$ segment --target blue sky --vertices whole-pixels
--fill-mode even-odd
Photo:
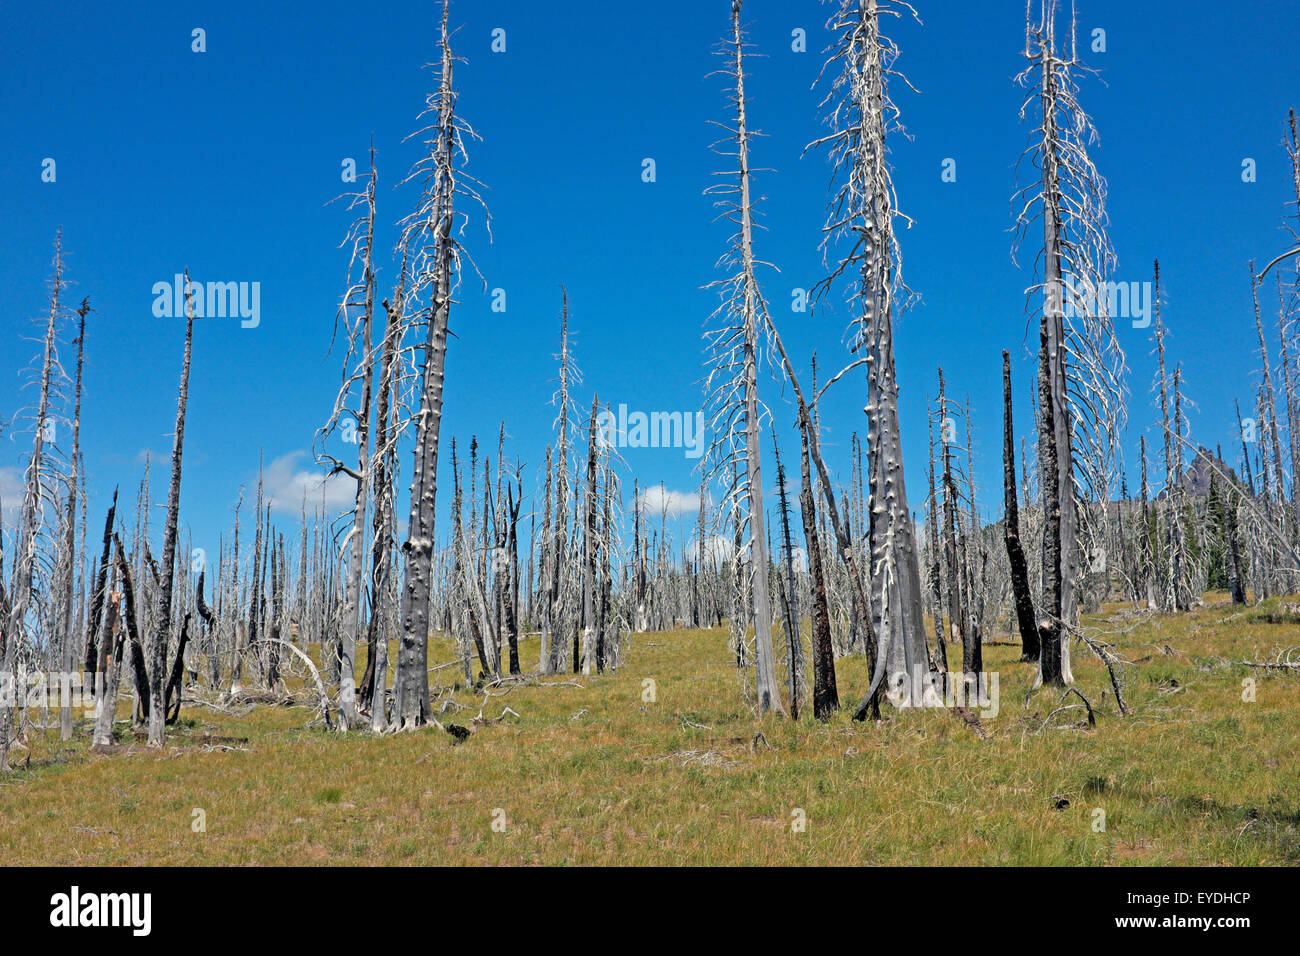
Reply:
[[[3,114],[0,157],[4,368],[0,416],[8,420],[25,402],[19,374],[38,354],[28,337],[45,310],[53,235],[62,223],[71,296],[92,298],[82,433],[96,526],[115,483],[132,499],[146,449],[156,455],[155,498],[162,499],[184,326],[152,315],[152,286],[187,267],[199,279],[261,283],[261,324],[252,330],[229,318],[201,322],[196,333],[182,513],[198,547],[229,528],[240,485],[253,489],[259,454],[276,463],[284,526],[294,525],[314,431],[329,416],[340,360],[326,354],[348,257],[338,246],[351,218],[339,203],[341,160],[378,148],[380,247],[390,249],[416,187],[395,188],[419,153],[409,134],[433,81],[422,65],[435,57],[437,5],[430,0],[373,5],[327,2],[299,6],[224,2],[9,5],[0,46]],[[486,184],[493,242],[473,215],[465,241],[491,287],[507,290],[507,312],[495,314],[476,277],[467,275],[453,318],[443,434],[491,445],[502,420],[531,489],[550,439],[561,285],[568,287],[584,409],[592,397],[646,411],[698,409],[703,372],[702,329],[717,300],[705,289],[727,237],[703,191],[724,161],[708,150],[727,109],[713,48],[727,30],[730,3],[672,0],[652,4],[459,2],[452,7],[462,114],[480,133],[467,170]],[[1257,381],[1246,266],[1285,250],[1280,224],[1291,190],[1281,125],[1300,88],[1289,0],[1250,0],[1228,7],[1205,0],[1082,0],[1080,31],[1106,30],[1107,52],[1086,55],[1102,78],[1084,80],[1082,98],[1102,137],[1093,157],[1108,180],[1117,280],[1145,281],[1160,257],[1172,358],[1183,363],[1195,440],[1234,443],[1233,397],[1249,406]],[[924,495],[925,401],[942,363],[952,396],[973,401],[979,492],[992,513],[1000,509],[1000,350],[1013,351],[1020,433],[1028,434],[1031,363],[1022,292],[1034,280],[1010,258],[1015,165],[1030,130],[1017,122],[1024,5],[918,2],[922,23],[888,23],[916,92],[894,86],[910,138],[892,141],[899,205],[916,223],[900,234],[906,279],[924,300],[898,321],[895,340],[910,499],[918,506]],[[812,0],[749,0],[751,122],[766,134],[754,145],[764,226],[757,251],[782,270],[759,276],[793,355],[843,362],[845,312],[791,313],[791,289],[812,286],[825,274],[818,248],[830,169],[823,155],[800,153],[822,131],[816,105],[827,7]],[[851,431],[864,428],[862,380],[855,373],[833,389],[822,410],[829,454],[844,466]],[[699,480],[681,449],[625,450],[626,479],[691,492]],[[1120,327],[1133,397],[1129,449],[1151,421],[1149,331]],[[0,442],[0,492],[22,466],[28,435]],[[765,393],[793,460],[793,414],[775,383]],[[808,53],[791,51],[793,29],[807,30]],[[506,52],[490,52],[492,29],[506,30]],[[1242,183],[1241,162],[1256,159],[1257,182]],[[957,182],[940,181],[944,159],[957,160]],[[193,28],[206,30],[206,53],[191,52]],[[40,179],[45,157],[57,161],[55,183]],[[656,182],[641,182],[645,157],[656,160]]]

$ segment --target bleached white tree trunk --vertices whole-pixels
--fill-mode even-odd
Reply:
[[[1125,360],[1114,331],[1105,282],[1115,260],[1106,231],[1106,183],[1089,157],[1088,146],[1096,140],[1096,131],[1078,101],[1075,73],[1087,69],[1078,58],[1073,20],[1068,49],[1056,40],[1057,0],[1041,0],[1037,21],[1027,7],[1025,58],[1029,64],[1016,81],[1033,89],[1020,110],[1022,120],[1036,103],[1041,121],[1024,156],[1038,173],[1037,181],[1016,193],[1018,234],[1022,239],[1036,217],[1042,220],[1043,282],[1032,290],[1041,292],[1040,336],[1052,414],[1039,419],[1040,480],[1055,474],[1060,521],[1058,542],[1044,542],[1043,568],[1059,559],[1061,577],[1059,627],[1060,654],[1040,654],[1039,680],[1052,683],[1071,683],[1070,638],[1078,623],[1083,533],[1094,542],[1104,540],[1104,526],[1117,477],[1117,451],[1126,416],[1124,383]],[[1047,469],[1048,440],[1041,423],[1052,422],[1053,468]],[[1097,502],[1095,509],[1079,508],[1080,500]],[[1096,511],[1103,531],[1091,526]]]
[[[57,377],[61,375],[56,349],[56,334],[61,307],[60,302],[64,282],[60,231],[55,244],[54,275],[51,290],[50,306],[45,328],[37,407],[35,412],[32,454],[26,471],[19,531],[13,550],[13,575],[11,580],[9,614],[2,634],[3,646],[0,650],[0,771],[8,768],[7,760],[16,716],[23,714],[24,692],[19,676],[20,663],[29,643],[29,613],[32,608],[38,561],[38,539],[42,530],[44,510],[50,499],[49,483],[54,469],[47,461],[47,434],[52,419],[51,400]],[[6,695],[12,695],[13,704],[6,703]]]
[[[710,332],[713,363],[708,382],[713,422],[719,433],[710,451],[716,467],[742,462],[741,480],[728,489],[728,497],[738,537],[737,567],[748,551],[755,648],[755,680],[759,711],[784,713],[775,667],[770,600],[769,565],[760,451],[760,408],[757,383],[759,352],[760,311],[766,308],[756,281],[749,145],[752,134],[748,127],[744,81],[744,37],[740,22],[741,0],[733,0],[731,45],[723,53],[730,61],[728,72],[735,82],[732,100],[735,111],[735,127],[724,126],[735,149],[737,183],[711,187],[709,193],[727,196],[718,203],[737,230],[719,264],[735,270],[729,278],[713,284],[724,289],[724,302],[715,315],[722,317],[718,327]],[[743,641],[745,622],[734,622]]]

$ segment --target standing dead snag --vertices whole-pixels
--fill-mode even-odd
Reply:
[[[948,413],[949,409],[943,372],[941,367],[938,371],[939,379],[939,392],[936,413],[940,426],[940,460],[942,464],[941,482],[943,491],[943,526],[941,532],[947,572],[947,607],[950,632],[954,640],[963,644],[963,666],[967,663],[968,653],[965,648],[969,641],[969,613],[964,576],[959,562],[957,521],[958,494],[953,473],[950,431],[952,420]]]
[[[115,715],[120,680],[123,645],[118,628],[121,594],[118,589],[118,572],[116,564],[111,574],[108,607],[102,637],[96,649],[94,643],[94,630],[89,635],[89,644],[96,652],[95,719],[92,742],[92,747],[96,749],[113,744],[112,728]]]
[[[735,477],[724,496],[739,540],[735,559],[739,568],[744,552],[748,552],[756,653],[755,660],[757,699],[760,713],[784,713],[775,672],[767,544],[760,455],[760,408],[757,390],[759,311],[767,311],[755,275],[753,239],[754,202],[752,198],[749,141],[753,134],[747,124],[743,58],[744,38],[740,23],[741,0],[732,0],[732,37],[718,53],[731,61],[726,73],[736,82],[730,98],[736,112],[735,127],[715,123],[729,134],[722,142],[735,144],[735,153],[719,152],[737,158],[736,182],[711,186],[706,193],[728,197],[717,201],[722,216],[737,227],[717,265],[732,271],[728,278],[709,284],[721,290],[723,302],[713,314],[719,325],[708,334],[712,365],[706,386],[716,438],[708,451],[715,473],[726,474],[729,469]],[[739,627],[743,642],[744,622],[732,622]]]
[[[141,642],[138,609],[133,578],[120,538],[114,534],[115,558],[118,572],[121,576],[123,618],[126,629],[123,641],[129,641],[133,681],[138,706],[146,708],[150,707],[152,702],[151,686],[145,652]],[[116,699],[115,695],[107,701],[107,706],[111,708]],[[132,722],[138,722],[138,713]]]
[[[1300,218],[1300,136],[1297,131],[1297,122],[1295,110],[1291,109],[1288,116],[1287,131],[1283,140],[1283,145],[1288,155],[1293,175],[1293,185],[1296,197],[1297,218]],[[1270,261],[1258,276],[1261,281],[1275,265],[1288,259],[1296,260],[1297,269],[1300,269],[1300,230],[1288,221],[1285,226],[1290,235],[1292,248]]]
[[[1004,423],[1003,461],[1004,469],[1004,539],[1009,561],[1016,616],[1022,644],[1022,661],[1036,661],[1039,655],[1040,641],[1029,583],[1027,564],[1020,539],[1020,526],[1015,474],[1011,376],[1009,351],[1003,350],[1003,389]]]
[[[895,194],[887,158],[886,135],[896,124],[897,110],[889,96],[887,79],[899,54],[897,46],[880,32],[880,16],[899,16],[895,6],[875,0],[842,0],[827,26],[837,37],[822,72],[839,69],[823,105],[832,132],[809,146],[829,145],[837,185],[824,228],[823,252],[828,256],[833,243],[850,243],[829,277],[818,284],[817,295],[822,297],[843,274],[854,275],[847,300],[854,311],[852,349],[867,365],[868,473],[871,629],[882,665],[873,671],[871,687],[855,713],[855,719],[864,719],[879,708],[877,694],[887,673],[891,686],[911,687],[914,680],[928,682],[930,671],[922,613],[919,564],[904,479],[893,343],[894,308],[902,290],[901,260],[894,232]]]
[[[942,690],[946,690],[949,672],[946,641],[944,634],[941,539],[938,521],[938,499],[936,490],[933,424],[933,416],[929,416],[927,420],[930,453],[928,459],[927,535],[931,558],[928,569],[931,602],[933,609],[933,628],[935,636],[935,647],[931,661],[931,670],[937,675]]]
[[[809,438],[801,426],[801,486],[800,497],[801,515],[808,559],[812,600],[813,701],[815,717],[820,720],[828,719],[840,707],[836,680],[834,651],[830,629],[821,545],[817,530],[816,507],[811,478]]]
[[[373,461],[374,477],[371,487],[374,503],[371,578],[372,609],[367,633],[368,661],[362,689],[365,704],[371,709],[371,731],[381,732],[388,727],[387,709],[388,636],[384,629],[385,613],[391,607],[393,595],[392,548],[395,532],[395,481],[397,434],[396,416],[399,404],[395,397],[397,374],[397,346],[401,332],[406,264],[404,260],[392,306],[386,299],[383,304],[386,320],[380,368],[375,451]]]
[[[789,505],[786,487],[785,471],[780,458],[779,447],[774,433],[773,438],[774,460],[776,464],[779,513],[781,521],[784,566],[786,575],[784,603],[788,653],[787,663],[791,698],[791,718],[798,721],[802,690],[803,673],[802,644],[799,621],[798,592],[794,568],[793,549],[790,527]]]
[[[1176,437],[1182,434],[1180,414],[1175,414],[1172,424],[1170,417],[1170,387],[1166,372],[1165,331],[1162,318],[1158,259],[1154,264],[1154,297],[1156,351],[1158,359],[1157,383],[1160,399],[1165,461],[1165,486],[1162,512],[1158,501],[1157,515],[1163,514],[1167,527],[1165,545],[1166,564],[1163,568],[1159,607],[1163,612],[1184,611],[1190,609],[1192,597],[1188,576],[1189,555],[1181,480],[1182,448]],[[1178,388],[1173,389],[1176,399]]]
[[[376,172],[373,142],[370,149],[370,170],[363,193],[353,195],[349,209],[362,205],[365,211],[351,225],[345,242],[351,241],[351,254],[347,275],[349,282],[336,316],[343,324],[347,342],[344,376],[331,416],[322,433],[329,433],[347,417],[355,425],[354,439],[357,446],[355,470],[328,455],[317,455],[332,462],[331,474],[343,472],[356,481],[351,526],[347,540],[349,551],[342,630],[338,640],[340,681],[338,730],[346,732],[356,721],[355,664],[357,640],[362,632],[367,516],[373,472],[370,457],[370,435],[374,361],[373,338],[375,283],[373,256]],[[347,404],[355,385],[361,387],[357,409],[348,408]],[[360,258],[360,280],[353,282],[353,272]],[[355,309],[360,311],[354,322],[351,311]],[[375,600],[371,595],[371,611],[373,617]]]
[[[554,459],[548,461],[548,488],[546,497],[550,534],[544,533],[545,564],[540,668],[544,674],[560,673],[566,649],[565,636],[574,616],[569,606],[573,595],[573,578],[569,551],[570,455],[571,428],[576,434],[580,410],[571,406],[570,387],[581,383],[581,373],[577,366],[569,342],[567,289],[561,285],[562,301],[561,326],[561,351],[556,357],[559,363],[558,389],[551,400],[558,405],[554,424],[557,434]],[[552,485],[554,489],[554,508],[550,492]]]
[[[1045,619],[1041,629],[1038,679],[1043,684],[1063,686],[1070,680],[1064,670],[1062,655],[1068,653],[1068,630],[1062,623],[1062,570],[1061,493],[1060,484],[1051,477],[1057,474],[1057,451],[1050,365],[1049,331],[1045,322],[1040,328],[1040,346],[1038,379],[1041,422],[1040,429],[1040,474],[1046,477],[1040,484],[1044,514],[1043,572],[1043,612]]]
[[[164,740],[166,711],[167,653],[172,631],[173,595],[176,561],[176,547],[184,439],[191,361],[195,306],[187,269],[185,275],[186,326],[183,360],[177,405],[166,517],[164,527],[161,575],[157,601],[157,622],[150,657],[149,734],[148,741],[149,747],[162,747]],[[183,653],[183,641],[179,650]]]
[[[1040,417],[1039,452],[1045,503],[1049,475],[1055,475],[1055,497],[1060,514],[1058,539],[1043,542],[1044,579],[1054,574],[1050,566],[1059,560],[1061,576],[1060,650],[1039,655],[1045,667],[1059,668],[1059,680],[1071,682],[1069,635],[1078,618],[1081,540],[1086,532],[1096,539],[1093,517],[1105,524],[1115,476],[1118,441],[1125,419],[1123,383],[1124,357],[1115,337],[1106,290],[1106,277],[1115,260],[1106,233],[1106,185],[1086,149],[1096,138],[1095,128],[1078,103],[1075,72],[1087,69],[1078,58],[1072,22],[1069,49],[1058,51],[1056,39],[1057,0],[1042,0],[1037,23],[1027,16],[1024,56],[1029,64],[1016,81],[1033,88],[1019,111],[1022,121],[1036,101],[1041,115],[1032,145],[1020,158],[1040,173],[1037,181],[1016,193],[1018,246],[1035,218],[1042,218],[1043,282],[1029,290],[1041,292],[1040,339],[1046,354],[1047,393],[1040,393],[1050,404],[1054,435],[1045,434],[1046,414]],[[1079,497],[1096,504],[1100,514],[1078,506]],[[1045,454],[1051,449],[1056,470],[1047,471]],[[1042,671],[1043,682],[1056,682],[1058,674]]]
[[[94,587],[91,597],[89,621],[84,635],[85,651],[85,671],[90,684],[94,687],[100,673],[99,662],[100,655],[96,640],[104,608],[106,582],[108,577],[111,558],[111,547],[119,488],[115,487],[105,523],[102,539],[101,550]]]
[[[438,89],[428,97],[426,113],[436,114],[435,123],[415,135],[429,134],[425,144],[428,150],[406,179],[420,179],[424,190],[416,209],[403,224],[401,246],[412,259],[412,280],[407,299],[408,313],[417,313],[426,328],[423,365],[419,374],[419,412],[415,423],[414,456],[407,540],[403,544],[405,575],[401,604],[402,622],[395,686],[395,722],[405,730],[424,724],[430,715],[428,660],[429,611],[433,586],[433,560],[438,451],[442,413],[444,377],[451,298],[458,285],[460,246],[454,235],[454,198],[459,195],[479,199],[468,178],[457,169],[457,156],[465,158],[465,137],[474,137],[473,131],[456,117],[456,94],[453,84],[454,59],[449,42],[448,24],[449,0],[444,0],[441,19]]]
[[[60,638],[62,667],[68,675],[74,671],[79,655],[74,636],[74,621],[75,609],[74,594],[76,561],[75,557],[76,537],[75,531],[80,472],[80,429],[86,317],[91,310],[87,299],[83,299],[78,311],[77,359],[74,390],[74,410],[72,422],[72,451],[69,461],[68,491],[64,521],[64,537],[62,556],[61,634]],[[64,683],[60,693],[60,735],[62,740],[71,740],[73,731],[72,704]]]
[[[53,498],[54,465],[49,459],[48,436],[52,435],[52,398],[62,374],[56,351],[56,335],[61,312],[60,298],[64,285],[60,230],[55,243],[54,271],[48,316],[45,325],[37,407],[35,411],[32,455],[25,474],[24,492],[18,536],[13,547],[14,559],[12,583],[7,619],[0,634],[0,770],[8,769],[7,759],[15,715],[25,711],[5,701],[9,693],[18,694],[18,671],[20,659],[29,651],[30,614],[37,591],[39,558],[38,552],[46,506]]]

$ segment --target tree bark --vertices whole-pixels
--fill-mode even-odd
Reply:
[[[1003,350],[1003,390],[1004,420],[1003,460],[1004,470],[1004,539],[1008,557],[1017,623],[1022,643],[1022,661],[1036,661],[1040,652],[1039,634],[1028,577],[1028,568],[1020,538],[1020,528],[1015,470],[1011,376],[1009,352]]]

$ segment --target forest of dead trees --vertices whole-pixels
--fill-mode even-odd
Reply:
[[[262,482],[241,491],[216,552],[197,550],[183,530],[185,435],[190,373],[205,362],[194,336],[203,308],[187,288],[171,459],[146,463],[137,487],[89,490],[80,441],[83,363],[97,351],[95,296],[70,299],[61,232],[55,241],[48,310],[41,320],[30,403],[3,430],[28,446],[21,499],[0,509],[0,664],[9,693],[0,703],[0,768],[38,720],[112,747],[117,700],[130,701],[132,727],[158,747],[185,706],[229,708],[307,695],[324,727],[375,733],[436,723],[447,688],[603,672],[624,664],[636,633],[681,628],[728,628],[739,693],[757,712],[826,718],[845,706],[859,719],[977,692],[985,644],[1014,641],[1045,686],[1073,683],[1072,654],[1100,659],[1122,712],[1125,662],[1085,615],[1109,603],[1158,614],[1186,611],[1214,588],[1240,603],[1295,591],[1300,570],[1300,301],[1300,143],[1294,111],[1282,126],[1296,196],[1278,197],[1292,241],[1241,265],[1241,322],[1258,341],[1259,387],[1239,399],[1240,441],[1207,449],[1189,440],[1193,395],[1166,340],[1166,319],[1179,310],[1154,265],[1154,402],[1134,408],[1106,294],[1115,259],[1107,235],[1106,182],[1088,154],[1095,134],[1081,103],[1073,13],[1041,0],[1026,22],[1020,120],[1032,131],[1014,196],[1016,238],[1037,330],[1035,379],[1013,382],[1009,350],[1000,368],[935,369],[926,422],[929,470],[905,483],[892,327],[908,306],[887,147],[898,114],[889,95],[898,51],[881,28],[911,8],[869,0],[839,0],[821,81],[827,133],[808,146],[834,169],[824,227],[827,274],[814,296],[848,303],[852,319],[847,352],[832,342],[818,357],[791,355],[760,288],[751,149],[762,107],[745,98],[747,44],[738,0],[717,52],[730,88],[717,107],[721,177],[709,191],[732,232],[717,264],[719,304],[704,340],[709,371],[702,401],[709,436],[695,515],[672,521],[628,472],[601,421],[599,389],[586,387],[569,334],[570,301],[557,276],[555,421],[543,464],[526,467],[512,451],[504,421],[495,435],[442,436],[444,370],[457,291],[475,268],[459,237],[466,217],[487,215],[463,146],[477,135],[458,112],[449,3],[442,3],[435,80],[416,134],[423,156],[403,181],[418,196],[390,257],[375,246],[378,178],[373,149],[361,190],[348,196],[347,277],[332,336],[343,379],[314,444],[321,471],[356,490],[342,514],[305,495],[295,521],[278,521]],[[1001,496],[976,488],[969,377],[1002,375]],[[849,459],[834,471],[823,455],[820,400],[828,388],[860,391],[865,419],[850,423]],[[837,687],[835,661],[861,654],[872,676],[865,687]],[[1012,405],[1033,410],[1033,431],[1016,435]],[[376,287],[381,257],[398,278],[391,288]],[[451,642],[451,660],[434,658],[430,636]]]

